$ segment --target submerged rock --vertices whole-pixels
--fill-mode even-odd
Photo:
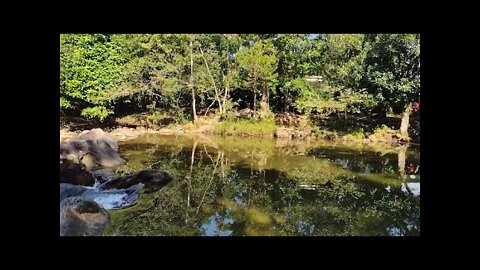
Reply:
[[[111,219],[109,213],[97,203],[91,200],[85,200],[84,198],[76,197],[69,197],[60,202],[60,236],[97,236],[102,235],[102,232],[109,223]]]
[[[111,180],[99,186],[102,189],[118,189],[127,188],[134,185],[141,183],[145,186],[144,188],[147,193],[154,192],[158,190],[173,180],[173,179],[168,173],[157,170],[145,170],[131,175],[118,177]]]

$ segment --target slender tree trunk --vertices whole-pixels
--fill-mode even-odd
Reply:
[[[269,90],[267,85],[265,81],[263,84],[263,89],[262,93],[263,91],[261,102],[265,104],[266,106],[267,111],[269,108],[268,100],[269,98]],[[261,104],[261,108],[263,108],[263,104]]]
[[[221,163],[221,167],[222,177],[222,182],[225,182],[225,175],[223,162],[224,160],[224,152],[222,152],[221,157],[221,161],[220,159]]]
[[[268,110],[270,110],[269,105],[269,91],[270,93],[269,89],[268,84],[266,86],[267,90],[267,94],[266,101]]]
[[[402,137],[408,139],[408,135],[409,119],[412,108],[410,107],[412,107],[411,103],[408,103],[404,109],[401,121],[400,132]]]
[[[406,157],[406,153],[407,147],[405,146],[401,146],[398,153],[398,169],[402,179],[406,177],[405,170]]]
[[[405,171],[406,157],[407,146],[403,146],[399,149],[398,156],[398,162],[399,172],[401,177],[404,181],[402,184],[402,186],[406,189],[408,193],[412,194],[412,192],[408,186],[407,183],[407,176]]]
[[[228,94],[228,87],[226,85],[225,80],[225,76],[223,73],[222,77],[223,75],[223,81],[225,86],[225,90],[223,98],[223,103],[222,108],[223,106],[223,112],[221,113],[226,113],[225,104],[226,106],[226,101]]]
[[[253,103],[254,119],[256,116],[256,81],[254,81],[253,94]]]
[[[192,102],[192,106],[193,122],[194,124],[197,120],[196,107],[195,95],[195,92],[193,82],[194,81],[193,74],[193,40],[191,40],[190,43],[190,50],[191,66],[190,83]]]
[[[187,203],[187,207],[190,207],[190,202],[191,184],[191,177],[193,169],[194,160],[195,152],[197,145],[198,141],[195,141],[194,145],[192,149],[191,158],[190,171],[188,177],[188,188]]]
[[[226,109],[225,107],[228,94],[228,87],[225,87],[225,92],[223,100],[223,107],[224,113],[226,113]]]
[[[223,110],[222,105],[218,92],[213,75],[211,73],[206,59],[204,56],[202,48],[200,46],[201,55],[203,59],[207,69],[207,71],[211,79],[212,83],[214,87],[215,94],[215,98],[218,103],[219,109],[221,113]]]
[[[254,96],[253,97],[253,108],[255,114],[256,111],[256,89],[254,89],[253,92]]]

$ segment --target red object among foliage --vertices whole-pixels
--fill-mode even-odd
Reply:
[[[410,164],[409,167],[409,173],[413,173],[415,170],[414,166],[412,165],[414,164]]]
[[[413,105],[413,111],[415,112],[419,111],[420,107],[420,103],[419,102],[415,102]]]

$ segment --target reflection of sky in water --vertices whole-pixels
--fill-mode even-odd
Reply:
[[[219,217],[218,213],[216,213],[210,217],[208,223],[202,225],[202,230],[204,231],[204,235],[207,236],[230,236],[233,232],[234,231],[228,230],[219,230],[218,226],[218,222],[217,220]],[[233,224],[233,219],[226,217],[223,220],[225,224]]]
[[[235,196],[234,198],[235,202],[239,205],[243,205],[244,201],[242,197],[240,196]]]
[[[407,185],[412,192],[414,196],[419,196],[420,194],[420,182],[416,182],[412,183],[407,183]]]
[[[388,228],[388,232],[390,236],[402,236],[401,230],[399,228],[393,227],[392,228]]]
[[[419,196],[420,194],[420,182],[410,182],[412,183],[407,183],[406,185],[410,190],[414,196]],[[405,192],[409,192],[408,191],[404,184],[402,184],[401,191],[407,193]]]
[[[313,233],[315,229],[315,225],[313,224],[311,225],[307,223],[306,222],[301,220],[301,221],[298,222],[298,228],[297,228],[300,233],[305,234],[309,234],[307,235],[313,234]]]

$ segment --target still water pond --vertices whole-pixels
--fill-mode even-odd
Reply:
[[[129,162],[116,173],[123,174],[145,169],[159,169],[169,172],[175,180],[155,194],[141,194],[138,203],[131,208],[111,211],[112,222],[103,235],[135,236],[407,236],[420,234],[420,153],[418,149],[401,147],[389,149],[364,145],[350,145],[323,141],[309,142],[296,142],[262,138],[162,136],[156,135],[147,135],[140,138],[119,144],[120,155]]]

